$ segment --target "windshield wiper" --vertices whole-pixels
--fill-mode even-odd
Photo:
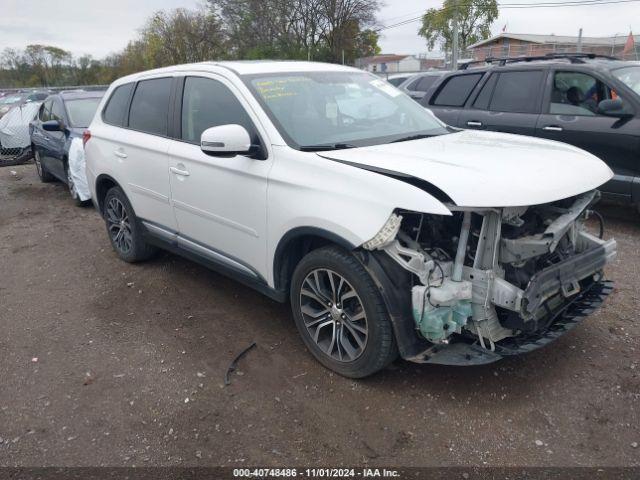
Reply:
[[[316,151],[339,150],[342,149],[357,148],[357,146],[355,145],[344,143],[338,143],[334,144],[314,145],[308,145],[300,146],[300,151],[307,151],[311,152]]]
[[[414,134],[416,135],[412,135],[404,137],[391,141],[390,143],[394,143],[408,141],[421,139],[428,138],[436,136],[438,136],[438,134]]]

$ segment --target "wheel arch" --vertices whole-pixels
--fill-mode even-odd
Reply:
[[[110,189],[116,186],[120,187],[119,183],[115,179],[109,175],[105,174],[100,174],[96,179],[95,183],[96,191],[96,200],[99,212],[103,214],[104,200],[109,189]]]
[[[344,238],[330,231],[321,228],[308,226],[304,226],[291,229],[281,238],[275,250],[273,264],[273,270],[274,286],[277,291],[288,292],[292,275],[295,268],[302,258],[308,253],[318,248],[329,245],[337,245],[349,251],[353,251],[357,246]]]

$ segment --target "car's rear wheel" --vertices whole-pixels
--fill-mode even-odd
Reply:
[[[311,252],[303,258],[296,268],[292,279],[291,292],[291,303],[296,325],[308,349],[324,366],[346,377],[361,378],[370,375],[383,368],[396,358],[397,350],[388,313],[375,283],[360,263],[348,252],[336,247],[325,247]]]
[[[120,187],[112,187],[107,193],[104,202],[104,216],[107,230],[112,246],[120,258],[125,261],[132,263],[142,261],[148,259],[156,252],[156,248],[146,242],[143,237],[142,226],[136,217],[134,212],[126,196]]]
[[[37,173],[42,183],[48,183],[54,180],[53,175],[48,172],[42,163],[40,154],[38,150],[34,148],[34,162],[36,167]]]

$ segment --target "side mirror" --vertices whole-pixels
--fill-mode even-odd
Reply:
[[[624,103],[620,98],[615,99],[603,100],[598,104],[598,113],[603,115],[615,117],[625,117],[630,115],[630,113],[626,111]]]
[[[42,128],[46,131],[61,131],[63,130],[62,126],[58,120],[50,120],[42,123]]]
[[[242,126],[235,124],[230,124],[207,128],[201,135],[201,150],[207,154],[218,155],[227,155],[248,154],[251,150],[251,140],[248,131]]]
[[[413,99],[419,102],[425,95],[426,92],[420,91],[409,91],[409,96]]]

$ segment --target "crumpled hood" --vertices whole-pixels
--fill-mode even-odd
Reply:
[[[596,188],[612,178],[613,173],[609,167],[596,157],[585,151],[567,144],[530,137],[492,132],[464,131],[457,133],[411,141],[318,153],[323,157],[371,169],[412,176],[430,183],[446,193],[458,206],[477,207],[525,206],[547,203],[579,194]]]

